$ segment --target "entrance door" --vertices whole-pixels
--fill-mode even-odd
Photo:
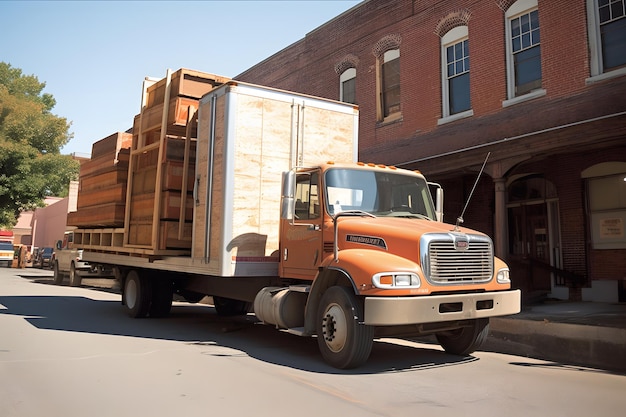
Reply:
[[[551,291],[551,262],[550,251],[551,243],[550,230],[546,202],[531,204],[522,204],[509,208],[509,263],[511,263],[514,285],[528,292]]]

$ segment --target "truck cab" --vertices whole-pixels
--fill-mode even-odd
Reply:
[[[434,334],[447,352],[465,355],[477,349],[488,335],[488,317],[518,313],[520,309],[520,292],[510,289],[509,269],[503,261],[495,257],[492,240],[486,235],[470,229],[441,222],[442,213],[437,211],[426,180],[419,172],[372,164],[328,164],[313,168],[298,168],[284,174],[281,211],[279,275],[293,284],[287,289],[275,289],[271,296],[282,308],[288,304],[281,299],[300,292],[308,293],[301,333],[316,334],[322,355],[330,363],[339,368],[352,367],[362,363],[369,355],[373,338],[379,336]],[[255,312],[259,317],[259,311],[269,300],[258,299],[255,303]],[[267,321],[267,314],[260,312],[261,319]],[[280,291],[286,292],[283,297],[276,297]],[[302,282],[309,283],[303,290]]]

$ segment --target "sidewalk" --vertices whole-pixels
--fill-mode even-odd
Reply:
[[[541,304],[524,307],[520,314],[491,319],[490,336],[483,350],[505,353],[568,364],[597,368],[626,374],[626,303],[608,304],[604,303],[551,301]]]

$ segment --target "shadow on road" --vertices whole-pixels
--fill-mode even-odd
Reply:
[[[0,315],[20,316],[36,328],[42,329],[167,340],[208,347],[202,354],[217,356],[237,356],[246,355],[265,362],[305,371],[330,374],[367,374],[415,371],[465,364],[479,359],[472,356],[463,357],[447,354],[440,350],[401,345],[385,340],[376,340],[368,362],[359,368],[352,370],[338,370],[324,363],[319,353],[316,338],[304,338],[278,331],[272,327],[260,324],[253,315],[237,317],[219,317],[212,306],[202,304],[174,303],[169,318],[130,319],[118,301],[109,301],[69,295],[65,296],[0,296],[0,304],[6,308],[0,310]],[[37,277],[41,284],[50,282]]]

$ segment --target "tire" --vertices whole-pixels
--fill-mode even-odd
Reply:
[[[129,316],[133,318],[141,318],[146,317],[150,310],[152,294],[150,283],[150,281],[133,269],[127,276],[124,285],[124,304],[126,305]]]
[[[75,265],[72,261],[72,264],[70,265],[69,282],[70,286],[74,287],[78,287],[81,286],[82,282],[82,278],[80,274],[76,269]]]
[[[243,315],[247,314],[250,306],[248,302],[221,297],[215,296],[213,298],[214,306],[218,315],[223,316],[232,316]]]
[[[455,330],[436,334],[437,341],[447,353],[457,355],[466,356],[477,350],[485,341],[489,332],[489,318],[471,320],[470,326]]]
[[[59,270],[59,268],[58,261],[55,261],[53,267],[54,274],[53,276],[54,284],[57,285],[62,285],[63,283],[64,276]]]
[[[321,298],[318,310],[317,329],[317,340],[320,351],[325,361],[334,367],[342,369],[356,368],[366,362],[371,352],[373,341],[374,327],[359,323],[363,318],[363,305],[358,301],[350,288],[335,286],[328,289]]]
[[[152,295],[149,313],[149,317],[166,317],[170,313],[172,305],[173,289],[173,283],[165,277],[154,278],[152,285]]]

